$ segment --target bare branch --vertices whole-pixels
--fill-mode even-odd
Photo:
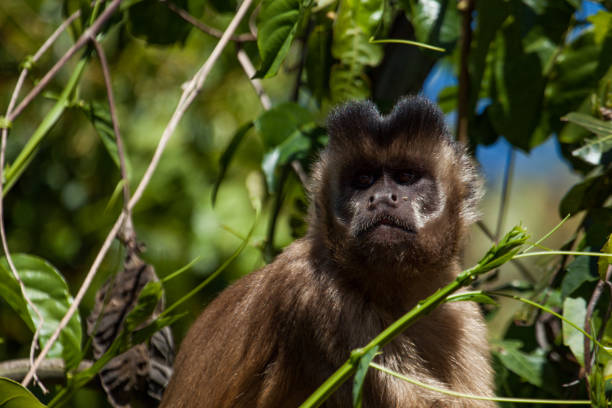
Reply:
[[[30,363],[28,359],[18,359],[5,361],[0,363],[0,376],[12,379],[16,381],[22,380],[29,369]],[[52,358],[44,361],[39,368],[38,375],[45,380],[64,380],[66,368],[64,361],[60,358]],[[78,372],[87,370],[93,363],[89,360],[82,360],[76,370]]]
[[[458,117],[456,135],[457,140],[465,144],[469,142],[468,133],[469,108],[470,102],[469,94],[470,92],[469,56],[471,45],[472,33],[471,29],[472,19],[472,13],[474,9],[474,0],[460,0],[458,7],[463,14],[462,18],[460,60],[459,86],[458,95]]]
[[[100,60],[105,83],[111,119],[113,126],[113,130],[115,134],[120,165],[121,177],[123,181],[123,196],[124,200],[123,204],[126,217],[126,221],[123,226],[120,236],[126,245],[134,248],[136,244],[136,238],[135,233],[131,219],[131,211],[128,205],[130,199],[129,182],[126,166],[124,145],[121,137],[118,118],[116,112],[116,108],[112,88],[112,83],[106,57],[102,47],[95,37],[91,37],[91,41],[95,48]]]
[[[265,92],[262,85],[261,80],[252,77],[255,75],[256,71],[250,59],[246,53],[242,48],[239,48],[237,52],[237,57],[250,82],[252,86],[255,90],[259,98],[262,105],[265,110],[269,110],[271,107],[271,101],[269,97]]]
[[[190,14],[185,10],[175,5],[172,1],[164,0],[159,1],[163,3],[172,11],[189,23],[201,31],[209,35],[219,38],[223,35],[223,32],[213,27],[208,26]],[[251,42],[256,40],[256,37],[250,33],[245,33],[243,34],[233,35],[229,38],[235,42],[241,43],[242,42]]]
[[[245,14],[252,0],[244,0],[219,42],[209,57],[200,69],[186,85],[176,109],[164,131],[159,141],[158,146],[150,163],[134,194],[127,205],[128,210],[132,210],[141,197],[153,174],[158,164],[162,154],[170,138],[183,115],[200,91],[207,76],[229,41],[238,24]],[[24,380],[26,386],[58,337],[60,332],[67,324],[78,308],[112,242],[126,218],[126,213],[124,209],[119,216],[105,240],[85,278],[69,309],[37,358]]]
[[[89,41],[90,38],[94,36],[99,32],[103,25],[112,15],[116,10],[122,0],[113,0],[104,11],[89,28],[86,29],[76,42],[58,61],[24,98],[18,106],[7,116],[7,120],[12,122],[32,101],[48,84],[68,60]]]
[[[158,164],[158,163],[168,141],[186,110],[199,93],[209,73],[229,41],[232,34],[245,14],[252,1],[253,0],[244,0],[233,19],[207,60],[193,78],[192,80],[187,83],[174,113],[162,135],[160,141],[150,164],[145,173],[132,198],[129,207],[133,208],[140,198]]]

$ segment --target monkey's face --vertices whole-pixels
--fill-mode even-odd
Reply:
[[[414,261],[439,250],[429,245],[444,245],[441,241],[446,235],[442,230],[433,235],[431,231],[442,226],[448,229],[449,225],[442,222],[446,217],[446,195],[436,176],[436,169],[425,163],[412,161],[409,154],[398,155],[393,153],[392,147],[385,149],[381,147],[376,157],[362,158],[348,162],[334,181],[336,185],[331,194],[334,205],[335,228],[344,236],[345,247],[358,257],[365,254],[365,259],[371,259],[378,263],[385,260],[396,262],[408,256]]]
[[[463,148],[453,141],[446,130],[443,115],[434,105],[422,98],[408,98],[401,101],[388,116],[382,116],[370,102],[352,102],[333,111],[328,121],[330,140],[314,170],[311,191],[314,206],[311,211],[311,230],[331,251],[335,258],[380,266],[401,264],[405,260],[416,266],[434,263],[458,254],[462,232],[476,217],[475,206],[481,194],[481,182],[471,160]]]
[[[427,221],[438,215],[443,210],[444,204],[440,199],[434,178],[428,171],[413,164],[401,162],[395,165],[388,163],[364,163],[353,169],[347,169],[341,178],[336,210],[338,217],[348,223],[348,232],[351,240],[366,246],[399,247],[409,245],[417,239],[417,235]]]

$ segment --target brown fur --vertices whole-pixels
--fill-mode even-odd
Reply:
[[[162,407],[297,407],[349,357],[350,351],[364,345],[419,301],[451,281],[460,270],[458,261],[466,228],[475,218],[475,206],[481,194],[480,181],[468,154],[450,139],[444,127],[442,115],[433,105],[421,98],[407,98],[399,103],[389,116],[382,117],[371,103],[363,102],[349,104],[333,112],[328,123],[331,142],[314,168],[310,190],[312,202],[307,236],[291,244],[273,263],[237,281],[208,306],[192,327],[183,343],[175,364],[175,371],[162,402]],[[464,302],[443,304],[385,347],[375,361],[391,369],[426,383],[460,392],[491,396],[492,392],[492,375],[488,359],[486,329],[476,305]],[[423,183],[403,188],[410,194],[394,208],[416,232],[399,245],[372,243],[354,233],[357,220],[370,215],[355,194],[348,198],[342,187],[346,172],[364,163],[379,163],[383,166],[409,162],[426,175]],[[492,403],[454,398],[420,388],[371,368],[364,384],[364,407],[484,407],[494,407]],[[345,384],[326,402],[325,407],[351,407],[351,385]]]

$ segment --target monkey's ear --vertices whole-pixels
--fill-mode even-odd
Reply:
[[[330,138],[329,143],[331,147],[344,146],[348,144],[355,143],[362,138],[377,138],[380,132],[382,120],[380,113],[372,101],[352,101],[336,107],[330,114],[327,121],[327,128]]]

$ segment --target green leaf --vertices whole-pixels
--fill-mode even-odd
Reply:
[[[28,254],[14,254],[12,258],[20,277],[26,288],[26,294],[41,314],[44,321],[40,331],[40,343],[42,348],[57,327],[73,302],[64,279],[54,267],[43,259]],[[50,350],[48,357],[63,357],[68,370],[80,362],[82,331],[79,314],[75,313]],[[18,286],[9,268],[6,258],[2,257],[0,261],[0,281],[4,283],[1,294],[6,301],[24,320],[31,329],[36,328],[39,322],[37,314],[25,303]]]
[[[353,397],[353,407],[357,408],[361,408],[362,406],[363,385],[370,363],[379,351],[379,347],[375,346],[359,358],[358,366],[355,374],[352,393]]]
[[[418,41],[428,44],[443,47],[450,51],[459,37],[461,20],[456,4],[452,1],[446,0],[428,0],[424,1],[404,0],[400,2],[414,28],[415,36]]]
[[[491,247],[479,262],[476,267],[465,272],[469,273],[475,269],[477,270],[478,275],[495,268],[509,261],[518,252],[529,237],[525,229],[521,226],[516,226],[506,234],[498,244]]]
[[[135,4],[127,10],[128,20],[128,29],[131,34],[144,40],[151,44],[163,45],[167,45],[184,42],[192,26],[192,25],[182,19],[179,15],[172,11],[164,4],[156,0],[145,0]],[[172,3],[179,8],[184,9],[188,9],[188,4],[187,0],[172,0]],[[189,10],[193,14],[197,14],[193,10]]]
[[[236,151],[247,133],[253,127],[254,123],[252,122],[248,122],[237,130],[233,136],[228,146],[219,159],[219,175],[213,187],[212,196],[212,203],[215,204],[219,187],[225,176],[227,170],[234,156]]]
[[[279,105],[263,113],[254,123],[255,127],[263,142],[266,152],[262,161],[262,168],[265,174],[268,187],[271,192],[277,192],[276,172],[278,168],[296,158],[302,157],[304,153],[310,149],[311,141],[301,130],[306,129],[313,119],[313,115],[303,107],[291,102]]]
[[[292,102],[288,102],[276,106],[265,112],[258,118],[254,122],[255,129],[262,139],[264,146],[267,150],[282,143],[294,133],[297,129],[313,120],[313,116],[311,112],[297,104]]]
[[[257,42],[262,62],[260,68],[254,76],[258,78],[268,78],[276,75],[280,66],[287,54],[290,46],[295,36],[298,26],[303,14],[310,6],[312,2],[301,0],[264,0],[261,5],[261,11],[259,19]]]
[[[604,153],[612,149],[612,123],[603,121],[586,114],[578,112],[572,112],[561,119],[577,125],[599,136],[598,138],[589,141],[583,146],[572,151],[572,155],[579,157],[589,163],[595,165],[599,164]]]
[[[559,212],[563,217],[568,214],[574,215],[583,210],[602,207],[604,203],[610,195],[610,176],[606,174],[588,178],[572,187],[568,193],[564,196],[560,203]]]
[[[573,327],[563,320],[562,323],[563,343],[568,346],[580,364],[584,367],[584,335],[578,331]],[[568,297],[564,300],[563,307],[563,317],[579,327],[583,327],[585,322],[587,302],[582,298],[574,298]]]
[[[365,73],[365,67],[370,66],[375,66],[382,60],[383,52],[380,45],[370,43],[369,39],[374,36],[376,30],[382,19],[384,4],[382,0],[348,0],[341,2],[333,28],[332,56],[340,61],[331,68],[330,80],[331,100],[335,103],[351,99],[362,99],[369,96],[369,80]]]
[[[547,363],[546,354],[543,349],[538,349],[533,352],[528,354],[521,351],[522,342],[517,340],[503,340],[505,341],[492,342],[495,347],[493,353],[501,362],[505,367],[522,378],[524,380],[537,387],[548,389],[554,388],[551,379],[547,374]]]
[[[578,125],[582,127],[599,136],[612,136],[612,122],[606,122],[595,118],[589,115],[583,113],[577,112],[571,112],[562,118],[562,119]]]
[[[153,313],[161,300],[163,291],[161,281],[149,281],[143,288],[139,294],[136,304],[126,317],[125,322],[125,330],[130,333],[147,321]]]
[[[297,129],[290,137],[281,144],[265,154],[261,164],[266,178],[266,182],[271,192],[277,192],[278,186],[276,174],[277,169],[289,163],[293,160],[305,157],[310,150],[311,146],[311,139]]]
[[[309,36],[307,44],[307,49],[305,65],[307,77],[307,83],[309,88],[317,100],[321,102],[323,98],[327,96],[329,92],[329,76],[331,65],[331,28],[330,24],[320,24],[315,26]]]
[[[11,379],[0,377],[0,408],[44,408],[45,406],[27,389]]]
[[[602,281],[606,281],[606,277],[608,268],[612,265],[612,258],[608,257],[602,257],[604,256],[598,258],[598,269],[599,277]],[[612,234],[610,234],[600,252],[605,253],[612,254]]]
[[[118,168],[120,168],[120,162],[116,140],[116,136],[114,131],[109,109],[106,103],[105,103],[95,101],[90,103],[82,103],[78,105],[86,114],[89,120],[90,120],[107,151]],[[126,171],[129,177],[131,171],[131,166],[127,156],[125,157],[126,165]]]
[[[445,301],[447,302],[468,301],[472,301],[485,304],[499,305],[494,299],[480,291],[471,291],[469,292],[460,293],[449,296]]]
[[[594,38],[596,43],[599,44],[603,43],[605,38],[612,30],[612,12],[600,10],[595,14],[588,17],[587,16],[587,20],[593,24],[594,30]]]
[[[596,260],[595,258],[587,256],[577,256],[567,267],[567,271],[561,283],[561,295],[563,299],[573,294],[583,283],[596,281],[597,277],[593,272],[593,268],[591,268],[591,263],[595,264]],[[604,257],[599,259],[605,259]]]

